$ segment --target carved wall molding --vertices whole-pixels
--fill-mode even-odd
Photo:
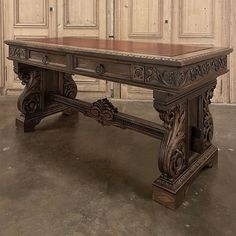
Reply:
[[[133,71],[133,80],[137,80],[142,81],[153,84],[160,85],[167,87],[179,87],[187,85],[202,78],[210,73],[214,72],[218,72],[221,70],[227,70],[227,56],[222,56],[224,57],[219,57],[186,67],[182,69],[171,71],[166,71],[160,66],[145,66],[133,65],[132,69]],[[143,74],[144,71],[144,76]]]
[[[161,110],[157,109],[160,114],[160,119],[164,122],[163,125],[167,132],[165,136],[162,141],[159,160],[159,168],[162,174],[162,178],[166,179],[170,179],[174,180],[185,170],[186,166],[186,147],[185,149],[186,143],[185,129],[186,123],[186,109],[185,104],[179,104],[174,106],[168,110]]]

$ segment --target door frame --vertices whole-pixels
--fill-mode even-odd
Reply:
[[[19,84],[6,79],[10,76],[14,76],[12,68],[7,70],[7,68],[11,68],[11,63],[7,61],[6,57],[8,53],[8,47],[4,45],[4,39],[10,39],[16,30],[20,37],[21,31],[27,38],[27,32],[29,32],[29,37],[31,37],[30,30],[34,30],[33,26],[28,26],[14,27],[14,17],[5,14],[1,14],[2,9],[9,12],[8,6],[9,7],[14,9],[14,0],[4,1],[5,0],[0,0],[1,7],[0,16],[2,18],[4,18],[4,24],[2,23],[0,27],[5,26],[4,36],[1,35],[2,27],[0,33],[0,39],[2,55],[0,55],[2,58],[0,62],[0,75],[3,74],[0,77],[0,92],[6,95],[18,95],[21,91],[23,87]],[[46,25],[42,30],[48,30],[48,34],[44,32],[42,36],[49,37],[54,37],[58,35],[58,16],[59,6],[57,0],[46,0],[47,8],[46,12],[47,16]],[[101,14],[99,14],[99,22],[104,23],[101,29],[103,33],[100,35],[104,38],[108,38],[106,37],[113,34],[113,17],[114,12],[113,5],[113,1],[107,0],[103,0],[103,4],[102,4],[104,12]],[[114,96],[113,83],[106,83],[106,89],[102,93],[98,92],[94,96],[97,97],[103,96],[112,97]],[[86,91],[81,93],[81,95],[87,94],[88,96],[92,96],[93,91]],[[100,10],[100,5],[98,4],[99,8],[96,10]],[[37,33],[34,31],[33,35]],[[110,20],[112,23],[108,23]],[[42,33],[38,33],[38,36]],[[108,15],[109,12],[109,18],[107,17]],[[96,1],[100,3],[99,0]],[[10,14],[13,15],[13,12]],[[48,9],[52,8],[52,10]],[[44,35],[47,34],[47,36]]]
[[[122,16],[122,14],[128,15],[127,21],[131,15],[130,9],[132,1],[128,0],[116,0],[115,3],[115,12],[114,16],[115,26],[115,38],[119,40],[125,40],[146,41],[150,41],[152,42],[157,40],[160,42],[170,42],[171,38],[170,25],[171,27],[171,12],[167,10],[172,6],[172,0],[160,0],[159,3],[160,10],[159,11],[159,17],[160,17],[158,21],[160,25],[159,26],[159,33],[141,33],[140,35],[135,33],[127,35],[127,39],[123,39],[122,32],[122,21],[125,19]],[[129,100],[142,101],[152,101],[153,97],[152,90],[146,89],[141,89],[138,87],[121,84],[116,86],[116,92],[121,99]],[[128,32],[131,30],[128,25]],[[128,13],[124,13],[127,9]],[[128,22],[125,24],[129,24]],[[167,21],[167,23],[164,22]]]
[[[5,80],[5,63],[4,42],[4,0],[0,0],[0,95],[2,95],[4,94]]]
[[[234,47],[234,51],[231,55],[230,53],[230,78],[229,84],[230,101],[228,102],[236,104],[236,30],[235,32],[236,26],[236,2],[233,0],[231,0],[230,13],[230,45],[233,49]]]

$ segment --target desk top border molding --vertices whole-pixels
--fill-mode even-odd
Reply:
[[[162,65],[170,66],[181,67],[202,61],[216,57],[230,54],[233,50],[232,48],[210,47],[209,46],[204,49],[197,51],[191,52],[176,56],[161,56],[150,54],[141,53],[129,52],[114,50],[100,49],[83,47],[50,43],[34,41],[26,40],[7,40],[4,42],[8,45],[20,46],[24,48],[28,48],[48,50],[63,53],[68,53],[84,55],[88,55],[96,57],[101,57],[109,59],[119,59],[127,61],[157,64]],[[193,45],[196,46],[201,46],[199,45]],[[126,42],[131,42],[130,40]]]

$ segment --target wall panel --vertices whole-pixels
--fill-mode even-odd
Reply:
[[[163,29],[162,25],[163,19],[163,1],[161,0],[150,0],[144,1],[134,0],[130,0],[129,3],[129,15],[128,19],[129,31],[129,37],[160,38],[162,37]]]
[[[4,49],[3,41],[4,37],[4,19],[3,15],[4,13],[3,2],[4,1],[0,0],[0,95],[2,95],[5,83],[5,75],[4,70],[5,66]]]
[[[87,1],[81,0],[64,0],[64,27],[70,27],[76,28],[87,27],[97,27],[98,25],[98,0],[85,0]]]
[[[215,7],[214,0],[194,1],[196,0],[180,0],[179,9],[179,37],[214,37],[214,25]]]
[[[14,27],[37,27],[35,26],[42,27],[47,27],[48,25],[48,0],[14,0]]]

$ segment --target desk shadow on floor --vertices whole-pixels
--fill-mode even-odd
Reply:
[[[21,161],[32,157],[36,172],[31,174],[38,174],[42,176],[43,172],[40,173],[41,168],[46,172],[56,176],[60,173],[67,179],[68,184],[74,188],[77,184],[78,188],[85,184],[93,189],[104,192],[109,196],[118,194],[124,197],[128,197],[132,196],[151,200],[152,188],[152,183],[159,175],[157,164],[158,160],[160,141],[138,133],[128,130],[122,130],[115,127],[102,127],[96,121],[86,118],[81,114],[79,120],[77,116],[70,117],[54,116],[43,122],[39,125],[34,133],[26,134],[17,133],[18,150]],[[27,151],[31,156],[23,155]],[[37,172],[37,166],[41,166],[40,167]],[[52,177],[53,181],[57,179]],[[100,193],[95,191],[94,194]]]

